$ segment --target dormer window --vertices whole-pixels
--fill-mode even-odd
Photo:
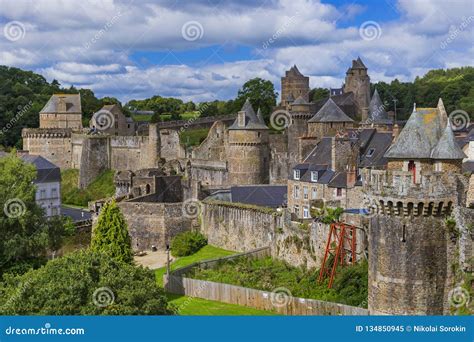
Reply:
[[[245,111],[241,111],[239,112],[238,113],[238,126],[241,127],[245,127],[246,115],[245,116],[246,112]]]
[[[300,178],[300,171],[301,170],[298,169],[294,170],[294,178],[295,180],[299,180]]]
[[[375,151],[375,150],[374,148],[370,148],[367,153],[366,156],[367,157],[369,158],[372,157]]]
[[[317,182],[318,180],[318,172],[316,171],[311,171],[311,181],[313,182]]]

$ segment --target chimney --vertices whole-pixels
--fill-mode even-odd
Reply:
[[[350,165],[348,166],[347,175],[347,188],[351,188],[354,187],[357,179],[356,168]]]
[[[241,127],[245,127],[245,122],[246,112],[244,111],[239,111],[238,114],[238,126]]]
[[[331,137],[331,169],[335,171],[336,169],[336,139],[335,137]]]
[[[392,133],[393,141],[395,141],[395,139],[399,136],[400,132],[400,126],[398,124],[394,124]]]
[[[66,112],[66,101],[64,97],[59,97],[58,100],[57,108],[57,112]]]

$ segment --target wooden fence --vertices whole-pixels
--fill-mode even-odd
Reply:
[[[300,298],[291,296],[291,294],[286,288],[278,288],[271,292],[259,290],[227,284],[188,278],[184,276],[194,267],[206,268],[215,267],[218,263],[243,257],[250,257],[259,258],[270,255],[270,248],[266,247],[249,252],[217,259],[196,263],[176,270],[171,273],[168,280],[167,275],[164,275],[164,282],[166,291],[177,294],[234,304],[256,308],[256,309],[273,311],[285,315],[368,315],[368,310],[363,308],[350,306],[342,304],[311,299]]]

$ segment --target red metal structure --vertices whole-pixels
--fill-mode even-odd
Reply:
[[[320,270],[318,282],[320,282],[329,275],[330,278],[328,288],[331,288],[333,284],[334,278],[338,265],[343,266],[346,264],[346,256],[348,253],[351,257],[351,263],[354,265],[356,261],[356,228],[357,227],[340,222],[336,222],[331,224],[324,257]],[[330,255],[334,256],[333,262],[332,266],[328,264],[328,259]]]

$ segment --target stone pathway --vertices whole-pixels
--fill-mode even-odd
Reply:
[[[137,264],[137,265],[141,265],[148,268],[153,269],[161,268],[166,266],[166,259],[167,261],[166,251],[155,251],[157,252],[150,251],[146,251],[147,254],[143,256],[135,256],[134,259]],[[174,258],[170,256],[171,263],[174,259]]]

